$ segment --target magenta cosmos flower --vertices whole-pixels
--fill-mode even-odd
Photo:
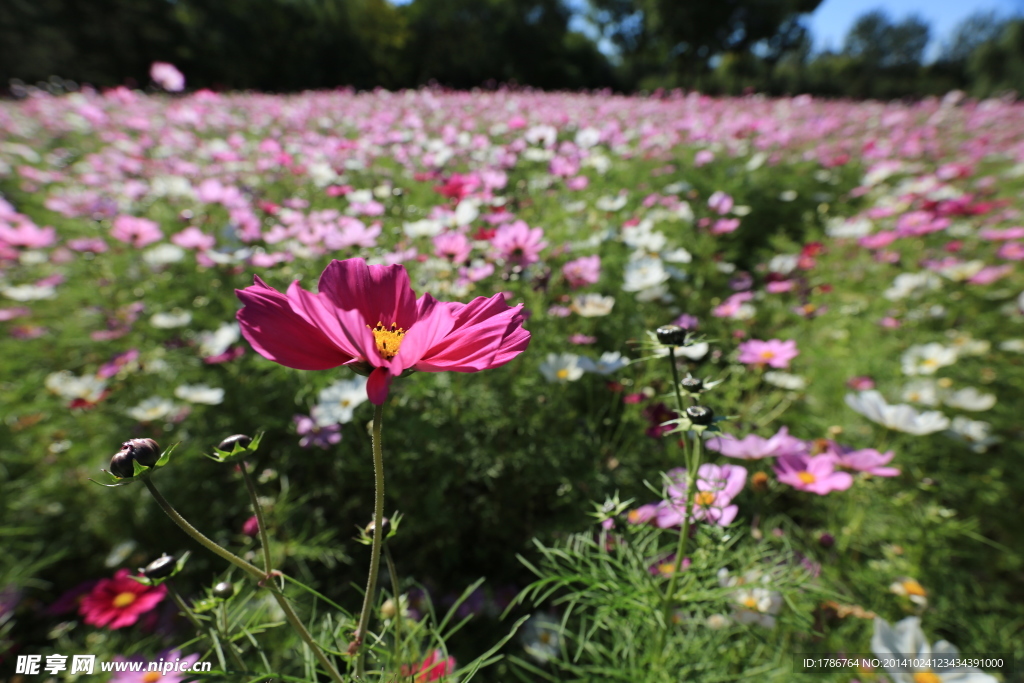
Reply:
[[[331,262],[320,276],[317,295],[303,290],[295,280],[284,295],[255,277],[255,285],[236,292],[244,306],[237,314],[242,333],[258,353],[279,364],[300,370],[321,370],[346,365],[368,376],[367,397],[378,406],[386,400],[391,380],[408,370],[474,372],[503,365],[527,349],[531,334],[523,328],[522,304],[510,309],[501,293],[489,298],[479,297],[468,303],[441,302],[426,294],[418,299],[411,288],[407,271],[401,265],[371,266],[358,258]]]
[[[99,580],[91,591],[81,599],[79,610],[85,623],[95,626],[117,629],[135,624],[141,615],[151,610],[164,599],[167,589],[164,585],[153,587],[147,586],[132,579],[127,569],[120,569],[112,578]]]
[[[768,365],[774,368],[785,369],[789,367],[789,362],[799,354],[794,340],[783,341],[778,339],[773,339],[765,341],[752,339],[739,345],[739,362],[746,364]]]

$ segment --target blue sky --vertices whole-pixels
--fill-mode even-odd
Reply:
[[[892,19],[898,21],[910,15],[916,14],[930,24],[933,41],[929,51],[933,52],[939,44],[962,19],[978,11],[994,10],[1003,15],[1024,13],[1024,0],[888,0],[884,2],[869,0],[824,0],[810,17],[808,24],[814,37],[816,50],[840,49],[847,32],[858,16],[875,9],[884,9]]]

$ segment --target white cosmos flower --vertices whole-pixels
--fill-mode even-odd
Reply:
[[[974,356],[979,356],[988,353],[991,348],[991,343],[986,340],[981,340],[975,339],[968,333],[955,330],[947,330],[946,335],[950,340],[951,348],[955,349],[959,357]]]
[[[320,427],[352,422],[354,415],[354,409],[367,400],[366,386],[368,378],[357,376],[352,379],[338,381],[319,392],[319,403],[311,409],[311,415]]]
[[[629,262],[625,267],[622,289],[628,292],[638,292],[656,287],[666,282],[670,276],[659,257],[643,257]]]
[[[950,430],[946,432],[948,436],[969,445],[974,452],[981,453],[986,451],[989,446],[1000,442],[1001,438],[991,435],[991,425],[983,421],[977,421],[958,416],[954,418]]]
[[[150,319],[150,323],[155,327],[163,329],[169,329],[186,326],[192,321],[192,313],[179,309],[175,309],[171,312],[163,312],[154,314]]]
[[[414,239],[418,237],[427,237],[431,238],[438,235],[444,230],[445,226],[442,221],[430,219],[423,219],[418,221],[404,223],[403,230],[407,236]]]
[[[574,312],[583,317],[600,317],[610,314],[614,305],[615,301],[614,297],[591,293],[578,295],[573,300],[571,308]]]
[[[957,361],[957,353],[956,349],[946,347],[936,342],[922,345],[915,345],[909,348],[903,353],[901,360],[903,372],[908,375],[927,375],[934,374],[939,368],[951,365]]]
[[[49,374],[44,382],[47,389],[67,400],[81,399],[91,403],[98,402],[106,387],[106,381],[93,375],[77,376],[66,370]]]
[[[231,345],[239,341],[240,337],[240,328],[237,322],[223,323],[216,331],[204,331],[199,334],[200,344],[200,355],[204,357],[218,356],[224,353],[229,349]]]
[[[54,298],[57,294],[54,286],[40,286],[29,284],[24,285],[10,286],[0,289],[4,296],[10,299],[21,302]]]
[[[717,574],[719,585],[724,588],[735,588],[732,594],[734,617],[738,622],[746,624],[757,624],[766,628],[773,628],[776,622],[775,617],[781,610],[783,603],[781,594],[766,587],[771,578],[755,570],[749,571],[741,577],[730,575],[728,568],[721,568]]]
[[[560,656],[560,622],[556,617],[543,613],[533,615],[524,625],[521,636],[525,652],[532,658],[541,663],[547,662]]]
[[[683,357],[692,360],[699,360],[708,354],[710,348],[709,343],[705,342],[698,342],[683,346],[677,346],[673,347],[676,358]],[[647,331],[648,336],[652,344],[654,344],[652,355],[656,357],[664,357],[669,355],[669,347],[663,345],[658,341],[656,333],[652,331]]]
[[[568,353],[557,354],[549,353],[546,358],[545,362],[541,364],[540,370],[548,381],[554,383],[564,383],[578,380],[584,375],[584,369],[580,364],[580,357],[574,354]]]
[[[873,223],[868,218],[850,219],[845,219],[841,217],[835,217],[830,219],[826,227],[826,232],[829,236],[837,238],[858,238],[863,237],[871,233],[874,228]]]
[[[218,405],[223,402],[224,394],[224,388],[216,388],[203,384],[196,385],[182,385],[177,387],[174,392],[175,396],[180,399],[193,403],[209,405]]]
[[[148,264],[152,266],[164,265],[181,261],[185,255],[185,250],[177,245],[167,243],[163,243],[147,250],[142,255],[142,259]]]
[[[881,659],[890,661],[899,658],[907,658],[920,660],[943,659],[958,659],[959,649],[946,641],[938,641],[933,647],[929,644],[922,631],[919,617],[908,617],[893,625],[876,616],[874,624],[874,632],[871,642],[871,648],[874,654]],[[887,670],[895,683],[921,683],[925,681],[932,683],[997,683],[997,679],[973,667],[927,668],[895,667]]]
[[[584,149],[588,149],[597,145],[600,141],[601,133],[598,129],[591,127],[585,127],[576,132],[574,139],[576,145]]]
[[[918,379],[907,383],[903,388],[901,396],[902,400],[928,406],[936,406],[939,404],[940,394],[939,386],[934,380],[926,379]]]
[[[762,377],[765,382],[777,387],[793,391],[800,391],[806,388],[807,383],[805,378],[799,375],[773,370],[764,373]]]
[[[588,357],[580,357],[578,361],[579,366],[586,372],[602,375],[609,375],[629,365],[630,359],[622,356],[620,352],[612,351],[602,353],[601,357],[596,361]]]
[[[1024,339],[1009,339],[999,343],[999,349],[1003,351],[1017,353],[1024,353]]]
[[[775,256],[768,262],[768,271],[784,275],[791,273],[797,267],[799,259],[799,255],[795,254],[780,254]]]
[[[984,268],[985,264],[980,260],[971,260],[942,267],[938,271],[942,276],[955,282],[962,282],[968,280]]]
[[[982,393],[977,389],[972,387],[968,387],[958,391],[950,393],[943,397],[943,402],[950,407],[970,411],[983,411],[991,409],[995,404],[997,399],[995,395]]]
[[[905,404],[889,405],[878,391],[870,390],[844,396],[849,407],[873,421],[894,430],[917,435],[929,434],[946,429],[950,424],[949,419],[942,412],[932,411],[920,413],[912,407]]]
[[[942,285],[941,278],[929,271],[922,271],[918,273],[902,273],[895,278],[891,287],[884,292],[883,296],[890,300],[901,300],[912,296],[917,297],[929,291],[940,289]]]
[[[162,419],[170,415],[178,410],[178,406],[173,402],[168,399],[160,397],[152,397],[143,401],[138,405],[126,411],[127,415],[141,422],[150,422]]]
[[[615,196],[603,196],[597,199],[594,206],[600,211],[613,212],[621,210],[627,203],[627,194],[620,194]]]

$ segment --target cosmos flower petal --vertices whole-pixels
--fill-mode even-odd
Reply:
[[[417,320],[416,296],[411,287],[407,271],[402,265],[380,266],[368,266],[363,259],[357,258],[342,261],[334,260],[325,269],[319,281],[319,290],[336,306],[344,310],[359,310],[367,324],[373,326],[379,321],[388,327],[393,323],[408,331]]]
[[[449,308],[426,293],[418,302],[418,321],[404,336],[398,353],[392,361],[391,370],[394,374],[399,374],[406,368],[414,366],[428,351],[449,334],[455,325],[455,320]]]
[[[493,317],[474,324],[453,330],[452,333],[428,351],[417,365],[417,369],[431,371],[449,371],[468,372],[477,371],[493,367],[493,360],[503,340],[508,327],[507,321],[499,317]]]
[[[352,357],[381,360],[372,333],[360,311],[339,309],[323,294],[318,295],[305,291],[295,281],[288,289],[288,300],[294,311],[320,330],[343,351]]]
[[[293,311],[286,296],[268,286],[257,277],[253,286],[235,292],[244,305],[236,314],[243,335],[257,352],[271,360],[287,367],[304,370],[322,370],[338,366],[351,360],[351,355],[347,354],[335,344],[319,329]]]

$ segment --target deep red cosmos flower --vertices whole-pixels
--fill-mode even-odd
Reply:
[[[457,661],[452,657],[445,657],[443,652],[439,649],[435,649],[417,666],[402,665],[402,676],[415,676],[415,683],[426,683],[434,681],[444,681],[446,676],[454,672]]]
[[[152,587],[140,583],[130,578],[128,569],[120,569],[112,578],[99,580],[91,591],[80,600],[79,612],[84,618],[85,623],[95,626],[116,629],[134,624],[140,616],[154,608],[166,595],[167,587],[163,585]]]
[[[317,295],[306,291],[294,281],[284,295],[257,278],[253,286],[235,291],[245,306],[237,312],[242,334],[260,355],[288,367],[306,370],[322,370],[344,365],[369,376],[367,391],[370,400],[379,406],[386,400],[391,380],[407,370],[474,372],[503,365],[527,349],[531,334],[523,328],[522,305],[510,308],[500,293],[490,298],[479,297],[468,303],[441,302],[426,294],[417,299],[404,266],[370,266],[360,258],[331,262],[320,276]]]

